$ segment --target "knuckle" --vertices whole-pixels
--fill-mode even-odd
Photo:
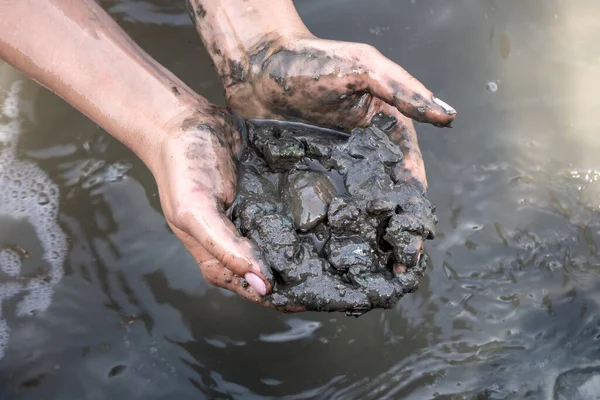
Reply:
[[[165,214],[165,216],[166,220],[169,225],[178,229],[184,231],[183,226],[181,222],[181,218],[178,218],[176,214]]]
[[[380,54],[379,50],[375,47],[373,45],[362,43],[361,42],[358,46],[359,50],[364,54],[362,55],[371,56],[375,56],[379,54]]]
[[[182,202],[172,209],[170,213],[166,214],[166,218],[173,224],[183,231],[190,233],[194,230],[194,227],[201,226],[204,220],[205,215],[211,211],[205,209],[202,214],[198,211],[198,207],[191,205],[187,202]]]

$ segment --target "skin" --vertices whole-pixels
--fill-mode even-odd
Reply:
[[[255,245],[240,235],[223,213],[235,198],[236,188],[235,158],[240,148],[240,133],[229,109],[215,107],[150,57],[92,0],[0,0],[0,57],[61,97],[131,149],[149,168],[157,181],[163,211],[169,225],[197,262],[204,277],[209,283],[235,292],[255,302],[271,306],[260,297],[271,289],[270,276]],[[367,125],[371,117],[381,111],[396,116],[397,122],[389,134],[404,150],[407,159],[400,174],[417,182],[426,190],[426,177],[411,119],[448,127],[455,115],[435,103],[431,93],[401,68],[366,45],[321,40],[310,34],[298,16],[291,1],[227,0],[217,1],[187,0],[190,14],[215,64],[225,88],[228,104],[245,118],[291,119],[345,130]],[[302,311],[295,306],[285,311]]]

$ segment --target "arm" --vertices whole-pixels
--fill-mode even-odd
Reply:
[[[129,38],[103,10],[93,0],[58,0],[48,1],[22,0],[18,1],[0,0],[0,57],[60,96],[130,148],[145,161],[149,160],[148,154],[156,148],[157,140],[169,122],[185,111],[194,95],[186,85],[152,59]],[[176,94],[172,87],[176,87],[181,96]]]
[[[232,290],[256,301],[261,301],[257,293],[264,294],[270,289],[269,274],[251,242],[240,237],[222,211],[235,197],[236,181],[234,156],[239,149],[241,140],[233,119],[227,110],[218,108],[196,94],[171,73],[161,66],[131,40],[93,0],[0,0],[0,57],[59,95],[135,152],[151,170],[157,182],[164,213],[170,226],[198,263],[203,274],[210,283]],[[243,288],[239,277],[244,277],[256,291]]]

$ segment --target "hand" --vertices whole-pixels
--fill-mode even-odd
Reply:
[[[279,117],[306,121],[324,126],[346,129],[366,123],[383,105],[391,105],[411,119],[439,126],[450,126],[456,114],[454,109],[437,98],[418,81],[399,66],[368,45],[319,39],[309,34],[282,35],[275,40],[264,40],[247,54],[248,66],[241,65],[237,68],[228,68],[224,77],[227,98],[230,105],[244,116],[263,117]]]
[[[431,92],[399,66],[386,58],[373,48],[364,44],[339,42],[319,39],[307,34],[281,36],[275,41],[263,41],[261,45],[248,54],[249,64],[246,69],[232,68],[224,69],[230,73],[223,75],[228,103],[245,118],[265,118],[301,121],[316,125],[349,131],[355,127],[367,126],[375,115],[381,113],[393,116],[396,120],[395,126],[387,132],[392,140],[401,146],[405,160],[397,167],[396,176],[403,180],[412,182],[425,193],[428,187],[424,165],[412,119],[440,126],[449,126],[455,117],[455,111],[449,106],[435,98]],[[399,266],[398,273],[415,264],[422,250],[423,240],[418,236],[416,256],[411,265]]]
[[[227,110],[202,102],[196,109],[177,119],[172,125],[151,165],[158,185],[162,207],[169,225],[197,262],[206,281],[215,286],[233,291],[255,302],[262,302],[260,295],[266,294],[271,288],[271,274],[266,268],[259,251],[253,243],[239,234],[229,219],[224,215],[224,211],[234,200],[236,193],[236,155],[241,148],[242,141],[234,118]]]
[[[393,116],[396,122],[387,132],[391,139],[400,145],[405,156],[403,162],[395,172],[396,177],[415,183],[425,193],[427,189],[426,175],[412,120],[430,123],[436,126],[450,126],[456,115],[454,109],[436,97],[419,82],[399,66],[368,45],[327,40],[316,38],[303,23],[291,0],[222,0],[218,2],[207,0],[187,0],[190,16],[223,82],[228,104],[245,118],[267,118],[297,121],[349,131],[354,128],[367,126],[375,115],[382,113]],[[418,238],[414,242],[418,242],[419,255],[423,240]]]

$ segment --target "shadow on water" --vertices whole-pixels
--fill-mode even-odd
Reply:
[[[599,391],[599,277],[600,194],[595,87],[600,81],[595,43],[600,35],[600,4],[592,0],[561,1],[425,0],[404,1],[307,0],[295,2],[313,33],[327,38],[369,42],[404,67],[460,112],[453,130],[439,130],[422,124],[417,127],[429,178],[430,198],[439,212],[438,238],[426,246],[431,262],[427,278],[418,292],[404,298],[394,311],[373,311],[356,320],[335,314],[279,315],[204,284],[192,259],[168,229],[161,213],[155,184],[146,168],[124,147],[55,96],[27,82],[19,104],[22,120],[16,158],[44,171],[60,195],[56,224],[69,240],[60,280],[53,282],[51,304],[37,313],[17,313],[24,293],[6,291],[8,281],[39,282],[45,248],[33,223],[0,214],[0,253],[17,237],[29,258],[22,255],[18,273],[2,264],[2,282],[0,340],[5,355],[0,362],[0,399],[76,398],[157,399],[185,398],[230,399],[591,399]],[[201,94],[222,105],[222,89],[180,1],[108,0],[101,2],[136,41]],[[19,78],[12,76],[1,83],[0,101],[4,100],[5,84]],[[1,157],[0,176],[8,164]]]

